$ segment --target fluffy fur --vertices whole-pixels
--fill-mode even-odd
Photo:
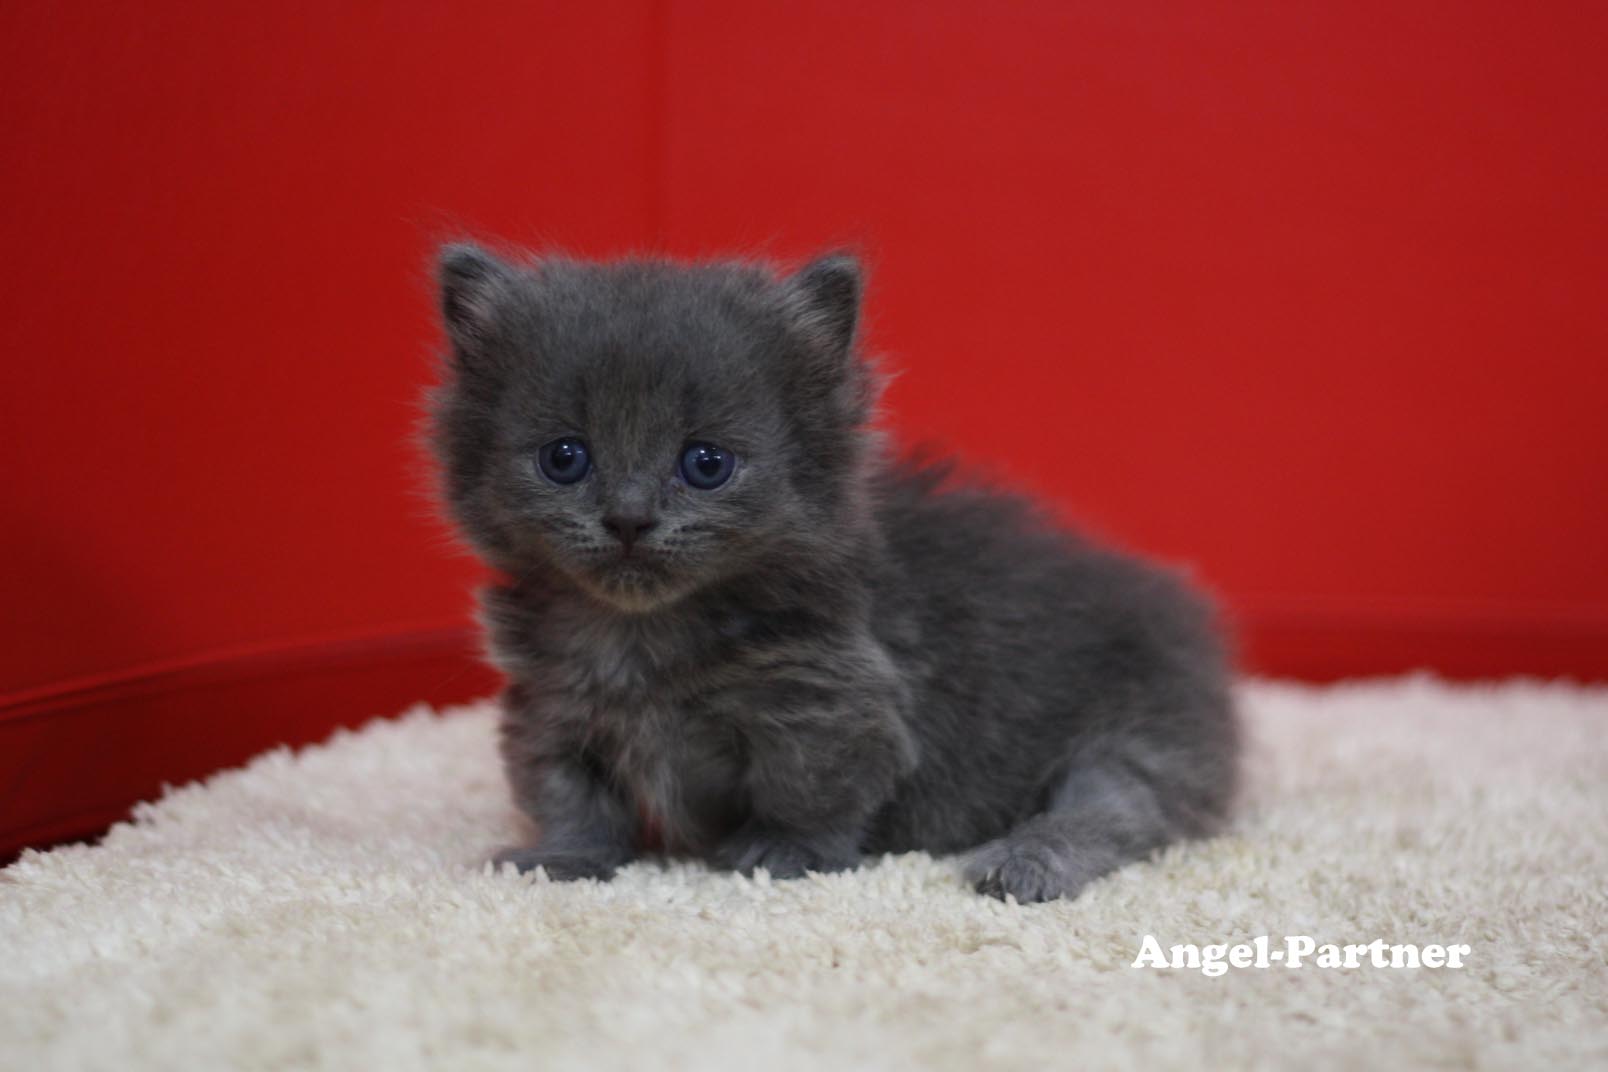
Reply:
[[[483,595],[494,660],[508,674],[502,752],[516,801],[541,827],[538,840],[503,857],[557,878],[604,877],[650,848],[784,877],[851,868],[869,851],[968,852],[967,876],[984,892],[1030,902],[1074,895],[1090,880],[1177,839],[1211,834],[1224,819],[1235,780],[1237,741],[1223,654],[1207,607],[1172,576],[1048,527],[1021,501],[974,488],[941,490],[942,472],[894,463],[870,427],[877,377],[856,346],[861,274],[851,258],[827,257],[786,278],[758,265],[503,259],[472,245],[444,250],[439,279],[451,356],[433,411],[447,499],[465,535],[506,578]],[[676,467],[688,443],[715,443],[738,459],[730,481],[709,491],[693,488]],[[551,480],[537,460],[544,443],[583,440],[593,467],[575,484]]]

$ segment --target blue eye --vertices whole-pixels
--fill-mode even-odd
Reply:
[[[720,447],[706,443],[692,443],[686,447],[680,461],[681,475],[688,485],[700,490],[711,490],[719,487],[729,480],[735,468],[736,458],[734,454]]]
[[[583,441],[574,437],[565,437],[548,443],[541,447],[538,454],[539,465],[544,475],[556,484],[565,485],[575,483],[584,477],[590,468],[589,452]]]

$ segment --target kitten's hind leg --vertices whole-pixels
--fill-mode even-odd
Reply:
[[[962,859],[965,877],[980,892],[1002,899],[1010,894],[1021,904],[1075,897],[1087,884],[1125,864],[1140,859],[1180,837],[1204,833],[1212,824],[1203,817],[1172,815],[1159,799],[1153,781],[1131,765],[1108,761],[1104,763],[1082,762],[1065,775],[1045,811],[1033,816],[1002,837],[975,848]]]

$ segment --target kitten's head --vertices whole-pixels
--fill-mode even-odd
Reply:
[[[863,515],[864,467],[876,381],[854,348],[861,282],[858,266],[850,257],[828,256],[785,278],[748,263],[685,266],[656,260],[599,264],[556,259],[507,261],[473,245],[445,248],[439,270],[443,316],[450,349],[446,379],[433,398],[434,439],[452,512],[472,542],[493,565],[520,577],[554,570],[619,609],[645,612],[725,577],[762,567],[770,556],[809,554],[839,547]]]

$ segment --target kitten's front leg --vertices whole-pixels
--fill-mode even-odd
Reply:
[[[715,849],[715,864],[746,873],[763,867],[775,878],[795,878],[809,871],[842,871],[858,866],[867,825],[879,807],[892,797],[898,780],[915,765],[915,747],[898,714],[896,683],[879,677],[857,680],[838,673],[831,689],[822,688],[823,676],[805,683],[772,680],[756,700],[765,701],[742,720],[748,762],[744,782],[751,813],[741,827]]]
[[[607,879],[634,856],[636,819],[586,764],[567,757],[549,760],[534,770],[509,771],[510,780],[514,782],[516,799],[541,829],[535,846],[508,848],[494,856],[495,864],[512,863],[523,873],[541,867],[552,880],[563,881],[587,878]]]
[[[542,867],[552,879],[608,878],[634,856],[638,821],[634,811],[610,788],[600,761],[581,744],[554,730],[551,721],[517,684],[506,692],[501,748],[506,774],[517,806],[539,826],[540,834],[535,846],[508,848],[494,857],[495,864],[512,863],[522,872]]]

